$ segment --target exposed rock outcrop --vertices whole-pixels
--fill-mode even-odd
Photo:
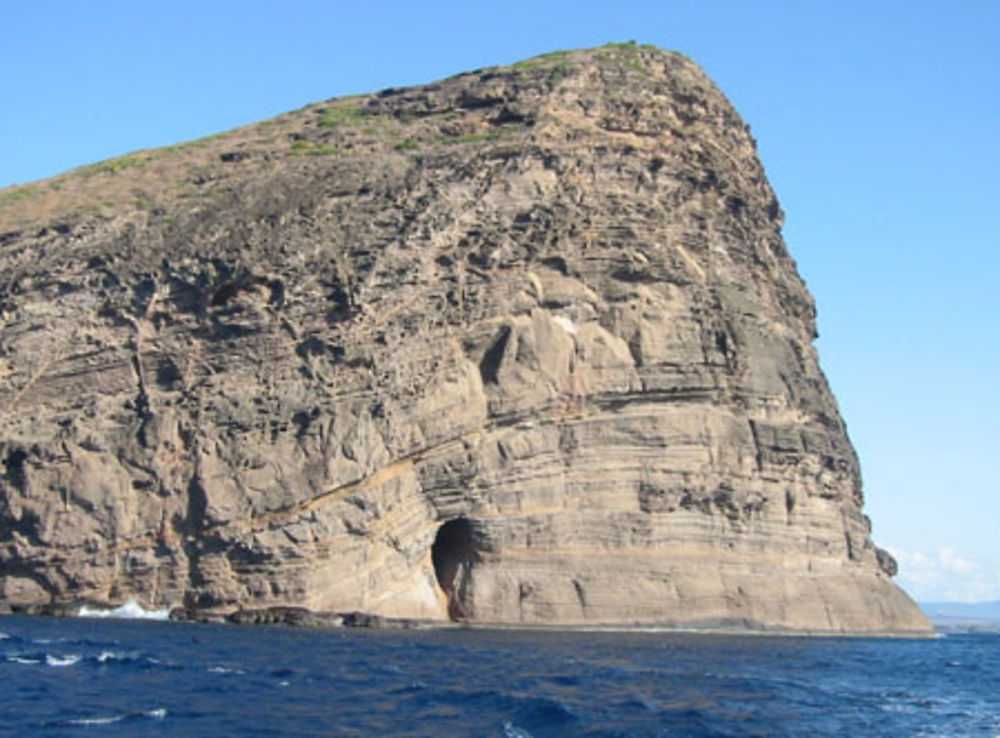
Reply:
[[[701,71],[683,56],[642,47],[614,45],[460,75],[434,84],[323,103],[202,142],[132,155],[0,194],[0,595],[12,607],[126,600],[208,614],[361,611],[379,616],[532,624],[654,624],[869,633],[926,633],[930,626],[890,578],[896,563],[873,545],[862,505],[858,463],[815,353],[814,305],[781,238],[782,212],[764,176],[749,129]]]

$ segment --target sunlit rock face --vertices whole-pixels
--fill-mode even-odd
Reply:
[[[29,610],[82,601],[112,605],[134,598],[148,608],[183,606],[189,614],[281,607],[481,623],[659,625],[848,633],[925,634],[930,626],[890,578],[895,563],[871,541],[856,458],[814,350],[814,305],[780,236],[782,217],[745,123],[703,73],[682,55],[628,45],[549,55],[509,67],[476,71],[437,83],[318,104],[214,139],[140,154],[78,170],[0,203],[0,596],[9,607]]]

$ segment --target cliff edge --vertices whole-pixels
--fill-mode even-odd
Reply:
[[[699,68],[682,55],[626,44],[548,55],[423,86],[329,101],[203,141],[128,155],[0,194],[0,602],[21,610],[82,601],[116,604],[133,597],[152,609],[180,604],[193,614],[284,607],[481,623],[659,625],[832,633],[927,635],[931,626],[891,578],[896,564],[872,544],[856,458],[814,350],[814,305],[781,238],[782,216],[745,123]]]

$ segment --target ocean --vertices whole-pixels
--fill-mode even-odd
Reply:
[[[955,635],[929,640],[746,637],[674,633],[517,631],[456,629],[424,630],[321,630],[118,620],[55,619],[0,616],[0,736],[493,736],[504,738],[566,736],[1000,736],[1000,634]]]

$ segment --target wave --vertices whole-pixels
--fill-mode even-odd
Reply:
[[[215,674],[234,674],[241,675],[245,673],[242,669],[219,666],[213,666],[209,668],[208,667],[207,672]]]
[[[135,650],[130,651],[116,650],[103,650],[95,655],[88,656],[86,660],[101,669],[124,667],[132,667],[140,669],[176,670],[180,668],[177,664],[162,661],[154,657]]]
[[[103,651],[94,658],[99,663],[103,664],[112,661],[124,661],[127,655],[122,652],[107,651]]]
[[[81,726],[105,725],[119,722],[125,719],[126,715],[115,715],[111,716],[107,716],[69,719],[64,722],[66,725]]]
[[[19,656],[8,656],[7,659],[8,662],[21,664],[28,665],[36,665],[42,663],[41,659],[37,659]]]
[[[515,725],[508,721],[505,721],[503,725],[504,734],[505,738],[532,738],[531,734],[526,730]]]
[[[68,667],[73,665],[80,661],[81,656],[77,655],[71,655],[63,657],[60,657],[47,654],[45,658],[47,665],[54,667]]]
[[[85,605],[81,606],[78,612],[78,617],[93,618],[106,618],[152,620],[164,621],[169,619],[170,609],[148,610],[144,608],[134,599],[130,599],[121,606],[110,609],[95,608]]]
[[[104,665],[112,663],[119,663],[130,664],[139,661],[140,655],[135,652],[114,651],[108,650],[103,650],[97,655],[90,658],[99,664]],[[154,662],[154,659],[148,658],[149,661]]]
[[[164,720],[168,713],[167,709],[162,707],[140,712],[134,712],[95,716],[63,719],[54,721],[48,725],[63,726],[95,726],[115,724],[127,720],[131,721],[146,718],[156,720]]]

